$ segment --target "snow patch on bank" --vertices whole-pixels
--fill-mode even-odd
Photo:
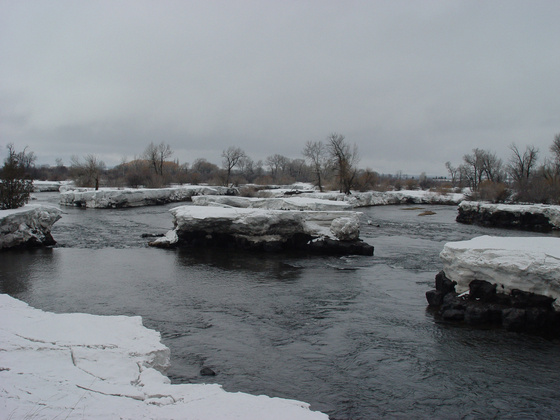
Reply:
[[[462,292],[468,290],[470,282],[476,279],[498,284],[498,291],[509,293],[514,289],[545,295],[558,299],[560,295],[560,238],[546,237],[500,237],[482,236],[466,241],[446,243],[439,257],[443,262],[443,270],[448,278],[457,282],[457,291]],[[560,309],[560,303],[557,299],[555,303],[556,309]]]
[[[226,392],[218,385],[192,384],[172,385],[164,373],[169,364],[169,349],[160,343],[160,333],[143,327],[141,317],[113,316],[97,316],[85,314],[55,314],[35,309],[7,295],[0,294],[0,417],[17,420],[26,418],[41,419],[63,418],[68,419],[98,418],[147,419],[328,419],[325,414],[310,411],[308,404],[292,400]]]

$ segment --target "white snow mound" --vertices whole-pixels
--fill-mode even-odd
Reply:
[[[475,279],[487,281],[498,284],[498,291],[509,292],[513,289],[519,289],[556,298],[555,306],[560,309],[560,252],[560,238],[548,237],[500,237],[482,236],[466,241],[446,243],[440,255],[443,265],[443,270],[448,278],[458,283],[456,288],[458,292],[466,291],[470,282]]]

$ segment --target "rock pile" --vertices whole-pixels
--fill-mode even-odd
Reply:
[[[532,333],[553,337],[560,337],[560,312],[554,310],[553,304],[555,299],[550,297],[515,289],[508,294],[499,292],[496,285],[484,280],[474,280],[469,283],[469,291],[459,295],[455,291],[456,283],[446,277],[442,271],[436,275],[436,289],[426,292],[426,297],[429,305],[443,321],[463,323],[474,326],[491,327],[501,327],[509,331]]]

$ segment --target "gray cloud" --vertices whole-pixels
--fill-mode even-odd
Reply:
[[[29,146],[45,164],[59,156],[67,162],[72,154],[98,153],[109,165],[141,153],[150,141],[169,142],[182,162],[204,157],[219,164],[221,151],[233,144],[242,148],[256,160],[275,153],[298,158],[306,141],[322,139],[337,130],[358,145],[362,158],[361,165],[381,172],[444,173],[444,161],[459,163],[461,156],[475,147],[490,149],[507,158],[509,144],[534,144],[546,153],[555,133],[560,132],[559,69],[560,10],[555,1],[460,2],[295,1],[279,2],[247,1],[109,1],[83,2],[57,1],[0,2],[0,146],[12,141],[19,147]]]

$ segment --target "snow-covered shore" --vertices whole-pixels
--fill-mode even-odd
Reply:
[[[308,404],[292,400],[225,392],[219,385],[207,384],[172,385],[164,373],[169,364],[170,350],[160,342],[160,333],[143,327],[141,317],[113,316],[97,316],[85,314],[55,314],[35,309],[20,301],[4,294],[0,294],[0,417],[8,419],[81,419],[85,418],[114,419],[325,419],[329,418],[322,413],[310,411]]]
[[[560,206],[554,205],[532,204],[495,204],[483,202],[471,201],[464,201],[459,204],[457,221],[462,223],[496,227],[513,228],[525,230],[542,231],[548,231],[552,229],[560,229]]]
[[[179,187],[175,187],[155,189],[131,189],[133,188],[119,189],[105,188],[97,190],[89,189],[71,189],[61,192],[60,197],[60,204],[66,206],[73,206],[91,208],[114,208],[133,207],[164,204],[174,202],[186,201],[197,195],[223,195],[230,194],[232,190],[228,188],[224,187],[188,186],[183,186]]]
[[[61,210],[55,207],[43,205],[29,204],[20,208],[11,210],[0,210],[0,249],[16,247],[51,245],[55,243],[50,233],[53,225],[61,216]]]
[[[358,192],[348,195],[337,192],[306,192],[298,193],[296,197],[303,197],[346,202],[353,207],[360,207],[390,205],[407,204],[429,204],[452,205],[457,205],[465,198],[464,194],[456,193],[452,193],[442,194],[434,192],[421,190],[403,190],[399,191],[388,191],[382,192],[378,191]],[[282,189],[272,189],[270,190],[261,190],[258,195],[262,198],[284,197],[288,194],[294,196],[297,191]]]
[[[556,299],[560,298],[560,238],[546,237],[500,237],[482,236],[466,241],[446,243],[440,255],[445,275],[451,280],[457,282],[457,292],[467,291],[472,280],[484,280],[498,285],[498,291],[508,293],[515,289],[548,296]],[[557,299],[555,303],[555,308],[560,309],[560,303]]]
[[[149,245],[161,247],[180,246],[223,246],[259,250],[305,250],[323,253],[335,253],[373,255],[373,248],[359,240],[359,213],[351,211],[312,211],[268,210],[256,208],[221,207],[211,206],[182,206],[169,210],[173,215],[175,228]]]

